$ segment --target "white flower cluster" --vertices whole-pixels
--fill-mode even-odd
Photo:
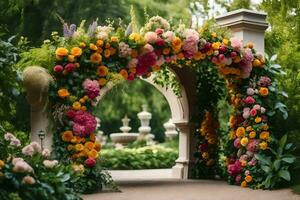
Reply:
[[[163,18],[159,16],[155,16],[151,18],[150,18],[148,23],[145,26],[145,30],[148,31],[154,31],[158,28],[164,29],[165,30],[169,30],[170,26],[169,22]]]
[[[97,39],[106,40],[110,37],[109,36],[110,32],[114,30],[114,28],[110,26],[100,26],[96,27],[96,29],[95,34]]]
[[[133,50],[129,47],[129,45],[123,42],[120,42],[119,45],[119,56],[122,57],[127,57],[131,55],[131,51]]]

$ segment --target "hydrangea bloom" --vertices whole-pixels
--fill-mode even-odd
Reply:
[[[85,111],[80,110],[80,111],[75,112],[74,116],[72,117],[71,118],[74,123],[73,124],[73,130],[76,135],[89,135],[95,131],[97,124],[97,122],[94,116],[89,113]]]
[[[83,87],[86,93],[90,99],[94,99],[100,94],[100,90],[98,81],[94,80],[86,79],[83,83]]]

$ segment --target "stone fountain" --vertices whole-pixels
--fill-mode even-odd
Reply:
[[[130,133],[128,132],[132,129],[131,128],[129,125],[130,119],[129,119],[126,114],[125,116],[122,120],[123,126],[119,129],[123,132],[121,133],[114,133],[110,134],[110,137],[113,143],[118,144],[126,145],[127,144],[133,142],[138,139],[139,134],[137,133]]]
[[[154,139],[154,135],[149,132],[151,132],[150,121],[152,117],[152,114],[147,111],[147,105],[144,104],[142,107],[143,111],[137,114],[137,115],[141,123],[141,125],[138,130],[140,134],[139,137],[140,140],[145,140]]]
[[[171,118],[170,117],[169,121],[168,121],[163,125],[166,130],[165,133],[166,138],[169,140],[176,138],[176,137],[178,134],[177,130],[176,132],[176,127],[174,123],[173,123]]]

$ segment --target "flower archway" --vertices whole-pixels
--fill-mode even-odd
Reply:
[[[97,98],[101,94],[101,90],[108,82],[123,79],[131,81],[138,77],[149,77],[153,73],[159,73],[161,68],[172,67],[178,75],[186,69],[195,77],[190,79],[186,77],[186,87],[193,82],[195,90],[190,91],[186,98],[194,98],[190,103],[207,105],[195,97],[200,94],[190,94],[199,92],[198,85],[202,76],[217,72],[226,84],[228,91],[229,102],[234,108],[230,121],[228,136],[224,139],[227,147],[224,151],[226,159],[222,165],[226,172],[231,183],[255,188],[263,182],[262,177],[266,177],[267,173],[262,170],[256,156],[269,154],[269,146],[276,145],[269,118],[274,114],[276,96],[274,80],[274,76],[268,62],[262,55],[258,54],[251,43],[243,46],[242,41],[235,38],[229,39],[220,34],[206,30],[196,30],[180,26],[173,30],[167,20],[157,16],[150,19],[141,33],[126,31],[119,27],[115,30],[112,26],[98,26],[95,21],[86,31],[81,25],[77,30],[73,25],[64,27],[64,37],[60,37],[54,33],[52,41],[47,44],[52,53],[50,58],[54,66],[50,72],[54,79],[49,90],[49,101],[55,129],[54,137],[54,152],[63,162],[72,163],[75,168],[87,168],[87,176],[92,177],[99,159],[101,147],[95,136],[96,121],[91,112]],[[196,118],[198,126],[196,133],[197,137],[196,168],[201,169],[202,173],[210,173],[218,164],[218,157],[217,152],[219,138],[217,117],[212,102],[202,109],[203,114]],[[195,78],[195,83],[191,80]]]

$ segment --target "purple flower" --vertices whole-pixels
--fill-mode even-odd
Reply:
[[[88,33],[89,37],[94,37],[95,36],[95,32],[98,25],[97,23],[97,19],[96,21],[93,21],[93,23],[89,25],[87,33]]]
[[[259,82],[258,80],[258,85],[262,87],[267,87],[273,84],[272,83],[272,82],[270,78],[266,76],[261,76]]]
[[[65,38],[71,38],[75,32],[76,30],[76,26],[75,24],[71,24],[69,27],[67,23],[64,23],[63,28],[63,33]]]

